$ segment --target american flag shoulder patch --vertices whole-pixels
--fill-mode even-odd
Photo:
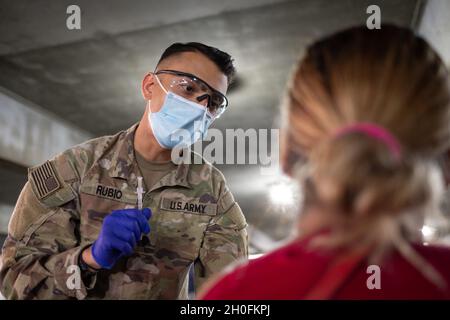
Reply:
[[[40,200],[48,196],[58,190],[62,187],[59,181],[55,171],[51,162],[48,161],[43,164],[30,170],[30,175],[33,183],[35,187],[36,195]]]

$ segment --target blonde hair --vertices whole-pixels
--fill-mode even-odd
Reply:
[[[281,161],[284,171],[291,175],[300,174],[304,193],[304,211],[314,207],[316,212],[322,212],[322,218],[305,214],[302,220],[302,231],[306,234],[314,231],[306,219],[318,219],[317,228],[329,228],[333,231],[321,240],[321,245],[336,247],[362,245],[370,246],[378,259],[394,246],[426,274],[428,278],[439,285],[441,281],[424,259],[412,252],[406,241],[413,238],[416,224],[410,222],[414,219],[420,220],[426,210],[438,210],[438,194],[443,181],[435,164],[436,157],[448,149],[450,142],[450,91],[448,71],[437,53],[422,39],[408,29],[384,24],[380,30],[369,30],[364,27],[354,27],[320,40],[309,47],[294,72],[284,101],[281,152]],[[336,136],[337,129],[360,122],[372,123],[384,128],[397,139],[402,148],[401,160],[396,159],[385,144],[361,132],[351,132]]]

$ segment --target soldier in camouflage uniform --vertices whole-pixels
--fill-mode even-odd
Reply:
[[[3,264],[0,275],[1,293],[10,299],[187,299],[188,272],[191,266],[195,268],[195,287],[199,287],[204,280],[233,262],[248,256],[246,221],[219,171],[206,161],[197,164],[182,163],[177,165],[153,185],[146,188],[142,204],[153,212],[149,222],[151,232],[135,244],[131,255],[122,256],[111,269],[101,269],[84,260],[85,254],[89,257],[92,244],[98,239],[105,218],[115,210],[137,208],[137,177],[143,176],[136,160],[136,151],[139,145],[151,146],[155,139],[150,133],[147,110],[140,121],[127,130],[114,135],[94,139],[72,148],[39,166],[29,169],[28,181],[20,194],[9,225],[9,233],[2,251]],[[213,48],[196,44],[186,45],[176,44],[175,50],[159,60],[161,64],[193,73],[197,72],[212,81],[223,78],[225,72],[217,67],[217,62],[204,53]],[[168,150],[149,147],[156,155],[167,154]],[[156,89],[150,85],[153,91],[152,104],[158,99]],[[149,81],[144,80],[143,93],[152,82],[151,76]],[[228,86],[230,76],[226,73]],[[191,157],[200,157],[192,152]],[[149,100],[148,92],[143,96]]]

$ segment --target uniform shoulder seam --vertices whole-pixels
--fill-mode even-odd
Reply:
[[[113,135],[106,135],[90,139],[65,150],[61,155],[66,155],[70,154],[74,156],[77,160],[79,159],[81,161],[71,161],[74,168],[77,172],[79,176],[80,180],[91,167],[109,150],[111,145],[115,143],[120,135],[124,133],[124,131],[121,131]],[[76,155],[84,153],[84,155],[79,157]],[[102,145],[105,141],[106,143]]]

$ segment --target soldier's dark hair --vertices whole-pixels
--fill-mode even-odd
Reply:
[[[180,53],[187,52],[197,52],[201,53],[207,57],[219,67],[219,68],[227,77],[228,84],[232,83],[236,72],[232,57],[227,53],[216,48],[201,43],[195,42],[190,42],[186,43],[174,43],[167,48],[162,54],[158,62],[158,64],[165,59],[169,57]]]

